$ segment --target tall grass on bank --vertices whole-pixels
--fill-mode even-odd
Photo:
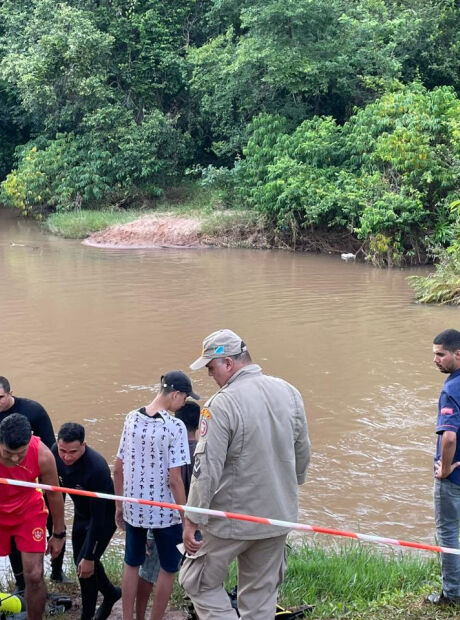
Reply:
[[[146,215],[165,215],[205,217],[211,214],[215,208],[221,207],[215,192],[208,188],[204,189],[196,183],[189,182],[177,187],[170,187],[163,196],[153,201],[147,201],[137,208],[125,209],[106,208],[87,210],[79,210],[52,214],[46,220],[44,224],[47,229],[54,234],[68,238],[82,239],[94,232],[98,232],[112,225],[128,223]]]
[[[123,224],[138,218],[142,213],[138,210],[118,211],[106,210],[81,210],[72,212],[60,213],[56,213],[49,216],[44,225],[51,233],[68,238],[79,239],[85,238],[91,233],[99,231],[116,224]]]
[[[432,303],[441,304],[460,305],[460,248],[455,252],[449,253],[445,253],[441,256],[440,261],[436,266],[435,271],[427,276],[412,276],[408,277],[409,282],[415,292],[415,297],[418,302],[423,303]]]
[[[411,593],[419,593],[437,581],[440,572],[438,558],[424,556],[405,551],[400,553],[389,549],[384,553],[378,548],[356,543],[347,543],[328,547],[324,547],[314,544],[304,544],[292,547],[288,554],[288,567],[283,585],[280,591],[280,599],[285,606],[297,606],[303,603],[316,605],[314,617],[343,617],[343,614],[352,617],[375,610],[402,594]]]

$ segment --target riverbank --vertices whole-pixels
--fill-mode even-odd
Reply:
[[[85,244],[100,247],[128,248],[141,247],[220,247],[262,249],[281,249],[333,254],[356,253],[361,244],[351,233],[328,231],[322,233],[309,231],[297,234],[292,241],[292,230],[274,229],[264,216],[254,211],[234,209],[226,209],[216,192],[192,184],[172,189],[155,203],[145,203],[142,209],[120,209],[82,210],[52,214],[44,222],[44,227],[54,234],[68,238],[85,240]]]
[[[391,549],[382,550],[355,542],[325,546],[311,541],[299,546],[293,546],[288,549],[288,567],[285,580],[280,590],[279,602],[285,608],[297,608],[303,605],[311,605],[315,608],[304,617],[313,619],[330,619],[391,620],[402,616],[406,620],[425,620],[458,617],[459,609],[449,608],[438,610],[424,603],[425,594],[440,589],[439,557],[426,556],[408,551],[398,552]],[[182,590],[176,583],[167,620],[185,620],[187,604]],[[73,598],[73,607],[64,617],[74,620],[79,618],[79,599],[77,586],[58,586],[54,583],[49,583],[50,590]],[[104,561],[107,571],[113,581],[120,583],[122,567],[121,551],[110,550]],[[229,592],[237,581],[234,566],[226,585]],[[121,620],[121,603],[117,603],[111,615],[114,620]]]

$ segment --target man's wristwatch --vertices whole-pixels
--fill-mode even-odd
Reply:
[[[57,533],[53,531],[52,536],[57,539],[64,539],[66,536],[66,530],[63,531],[59,533]]]

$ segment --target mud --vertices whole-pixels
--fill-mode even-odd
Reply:
[[[96,247],[124,249],[160,248],[161,247],[182,248],[205,247],[200,241],[200,221],[192,218],[164,216],[154,216],[150,215],[122,225],[116,225],[101,231],[95,232],[82,242],[83,244]]]

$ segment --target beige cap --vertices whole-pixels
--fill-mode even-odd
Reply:
[[[223,329],[214,332],[204,339],[201,356],[190,365],[190,369],[197,370],[203,368],[213,359],[218,358],[223,358],[239,354],[247,350],[245,343],[236,333],[228,329]]]

